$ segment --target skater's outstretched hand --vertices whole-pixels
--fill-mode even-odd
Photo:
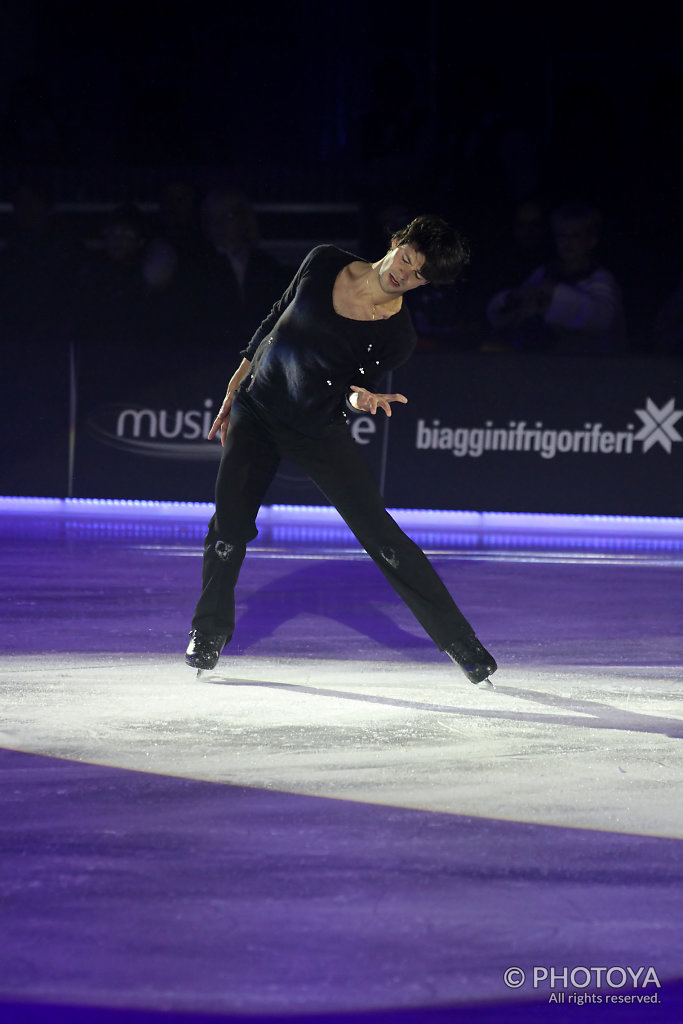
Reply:
[[[408,400],[404,395],[398,393],[386,394],[375,394],[363,388],[355,386],[351,386],[351,391],[354,392],[349,399],[351,405],[359,411],[369,412],[374,416],[379,408],[383,409],[386,415],[390,417],[392,415],[390,403],[395,402],[406,404]]]
[[[208,434],[208,440],[212,440],[220,430],[221,445],[224,445],[229,424],[230,412],[236,391],[228,389],[225,398]]]
[[[208,440],[212,440],[220,430],[221,445],[225,445],[225,441],[229,424],[230,412],[233,403],[234,397],[243,379],[248,373],[251,364],[249,360],[243,359],[238,369],[233,375],[229,383],[225,398],[207,436]]]

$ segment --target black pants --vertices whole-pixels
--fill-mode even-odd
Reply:
[[[422,550],[403,533],[384,507],[383,500],[363,458],[344,423],[329,426],[321,437],[313,438],[271,425],[241,398],[234,403],[216,484],[216,512],[210,522],[204,546],[202,590],[192,621],[193,628],[207,633],[232,637],[235,625],[235,588],[248,543],[257,536],[255,520],[264,497],[282,458],[288,459],[306,472],[339,513],[371,558],[440,649],[472,630]]]

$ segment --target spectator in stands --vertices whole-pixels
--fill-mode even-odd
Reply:
[[[509,286],[510,281],[522,281],[528,278],[536,268],[548,262],[553,253],[549,221],[544,203],[538,198],[527,198],[507,204],[504,213],[492,219],[487,217],[477,225],[478,233],[475,258],[463,296],[466,306],[467,331],[472,349],[482,349],[482,339],[486,339],[485,350],[504,349],[508,346],[502,338],[489,339],[490,330],[486,312],[491,295]]]
[[[177,251],[180,263],[186,260],[196,260],[204,242],[201,226],[200,205],[200,197],[198,189],[192,181],[182,178],[177,178],[166,183],[161,192],[159,199],[159,211],[155,229],[155,235],[172,245]]]
[[[78,300],[76,304],[76,339],[81,351],[102,359],[109,357],[110,372],[128,380],[141,379],[154,367],[158,373],[159,360],[173,350],[182,351],[188,337],[180,332],[182,305],[175,297],[173,288],[175,253],[170,247],[151,238],[149,225],[143,213],[135,205],[123,205],[113,210],[106,219],[100,237],[101,245],[84,263],[80,277]]]
[[[181,335],[194,347],[203,346],[206,332],[201,326],[208,317],[206,292],[207,266],[207,241],[202,229],[200,191],[192,180],[180,177],[169,180],[160,191],[158,216],[152,221],[152,236],[146,263],[150,287],[150,300],[156,304],[157,310],[173,317],[167,329],[173,339]]]
[[[202,226],[207,245],[201,266],[203,282],[201,289],[201,304],[197,311],[200,329],[204,331],[204,346],[219,352],[229,348],[233,354],[240,350],[253,329],[253,324],[263,320],[287,284],[291,275],[260,243],[258,223],[254,210],[244,195],[229,188],[218,188],[207,195],[202,206]]]
[[[100,244],[85,261],[81,277],[78,311],[79,339],[90,343],[111,341],[115,344],[129,340],[132,332],[137,337],[137,326],[141,317],[144,293],[143,263],[147,237],[147,227],[143,214],[136,206],[119,206],[108,215],[102,227],[99,239]]]
[[[555,257],[539,267],[518,287],[501,291],[492,298],[487,307],[488,320],[495,334],[484,347],[550,351],[557,353],[603,355],[624,352],[626,345],[625,321],[620,289],[612,273],[601,265],[596,255],[600,234],[601,220],[599,212],[592,206],[576,202],[557,208],[550,218],[555,247]]]
[[[546,263],[552,258],[553,248],[547,213],[542,202],[534,198],[528,198],[514,204],[511,214],[502,233],[498,233],[495,239],[491,239],[491,256],[487,263],[487,270],[489,276],[489,287],[497,290],[506,287],[511,279],[525,280],[537,267]]]

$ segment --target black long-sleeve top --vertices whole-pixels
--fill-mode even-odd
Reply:
[[[340,316],[333,307],[333,287],[342,268],[359,258],[332,245],[322,245],[313,249],[304,260],[288,288],[259,327],[242,355],[252,363],[241,389],[271,420],[312,436],[317,435],[328,424],[343,417],[350,386],[355,385],[374,391],[384,374],[407,360],[415,348],[416,335],[405,303],[399,312],[386,319],[359,321]]]

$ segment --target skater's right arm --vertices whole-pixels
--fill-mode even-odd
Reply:
[[[238,368],[231,378],[229,382],[225,398],[209,432],[208,436],[208,440],[212,440],[220,429],[221,442],[224,446],[229,423],[230,411],[234,397],[242,381],[247,375],[251,365],[251,360],[243,359]]]

